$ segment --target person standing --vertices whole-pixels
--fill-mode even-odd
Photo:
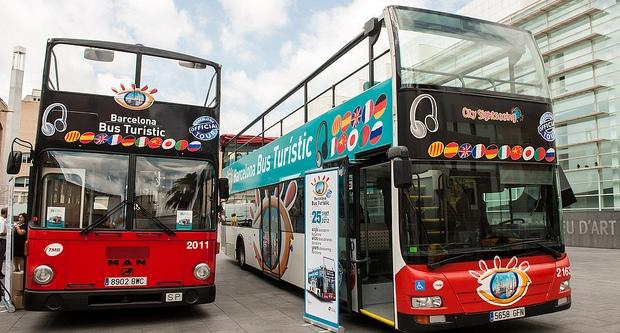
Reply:
[[[1,262],[0,271],[0,277],[4,277],[4,268],[6,249],[7,222],[6,217],[7,219],[7,213],[8,211],[6,207],[5,207],[0,210],[0,264]]]
[[[25,245],[27,230],[27,215],[24,213],[19,213],[17,222],[14,224],[13,249],[13,255],[14,271],[21,271],[24,269],[25,255]]]

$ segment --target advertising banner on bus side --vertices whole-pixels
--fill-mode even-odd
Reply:
[[[338,266],[338,172],[336,168],[305,174],[305,266],[304,270],[305,290],[305,308],[304,319],[316,325],[335,332],[339,331],[339,310],[338,287],[339,283]]]

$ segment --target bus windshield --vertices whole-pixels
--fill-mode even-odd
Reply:
[[[397,43],[398,70],[401,88],[416,87],[422,85],[438,86],[548,98],[548,89],[542,61],[532,35],[527,31],[469,18],[411,8],[391,7],[392,22]]]
[[[83,229],[91,225],[97,229],[126,230],[132,228],[138,230],[161,230],[153,220],[155,219],[173,230],[212,230],[214,226],[214,183],[215,171],[213,165],[207,161],[136,156],[135,195],[135,200],[128,200],[130,156],[66,151],[46,151],[42,157],[41,204],[41,222],[32,226],[50,229]],[[128,224],[127,215],[129,207],[134,207],[134,224]]]
[[[510,244],[534,240],[550,242],[550,246],[558,245],[561,240],[560,236],[555,169],[550,165],[538,165],[471,163],[452,163],[448,162],[428,163],[413,162],[413,188],[401,195],[401,203],[403,211],[401,242],[404,258],[421,258],[430,256],[471,253],[498,246],[510,251]]]

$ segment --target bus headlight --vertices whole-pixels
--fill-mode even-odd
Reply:
[[[412,307],[415,308],[437,308],[442,306],[442,298],[439,296],[432,296],[428,297],[412,297],[411,301],[412,303]]]
[[[562,292],[566,291],[570,289],[570,281],[568,280],[560,282],[559,291]]]
[[[211,270],[209,266],[205,263],[200,263],[194,267],[194,275],[196,279],[201,280],[205,280],[210,276],[211,272]]]
[[[52,269],[48,266],[44,265],[40,265],[34,269],[34,274],[33,278],[36,283],[42,285],[49,284],[52,280],[54,276],[54,273]]]

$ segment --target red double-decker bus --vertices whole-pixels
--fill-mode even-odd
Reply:
[[[225,198],[228,184],[217,180],[219,133],[220,65],[200,58],[144,46],[87,40],[51,39],[47,45],[37,134],[30,177],[28,212],[32,219],[29,224],[26,245],[24,305],[27,310],[71,310],[211,303],[215,299],[216,211],[218,193]],[[19,159],[13,154],[8,168],[19,171]]]

